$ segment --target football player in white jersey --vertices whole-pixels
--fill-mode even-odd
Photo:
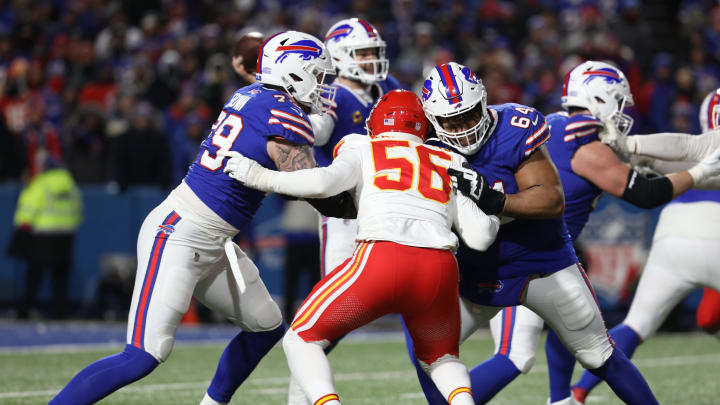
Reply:
[[[356,134],[346,136],[336,147],[335,158],[329,167],[299,171],[293,176],[267,169],[237,153],[231,152],[225,171],[244,184],[264,191],[304,197],[331,196],[347,190],[353,191],[358,209],[358,243],[353,255],[319,282],[299,310],[283,342],[290,370],[315,405],[334,405],[340,403],[333,381],[331,368],[323,350],[331,341],[385,314],[400,312],[415,342],[415,354],[449,404],[473,404],[467,370],[457,357],[460,328],[457,263],[451,251],[458,247],[458,238],[450,228],[455,228],[462,240],[474,249],[484,250],[493,242],[499,226],[499,218],[485,215],[468,197],[453,192],[447,167],[460,167],[465,158],[448,150],[423,144],[428,126],[420,101],[414,93],[397,89],[382,97],[368,118],[368,136]]]
[[[701,183],[699,187],[716,190],[690,190],[667,205],[661,213],[654,235],[650,253],[629,311],[624,321],[610,331],[618,347],[630,358],[638,346],[658,329],[673,308],[694,289],[704,286],[720,290],[720,249],[720,192],[717,176]],[[625,152],[642,155],[652,168],[663,172],[682,170],[692,166],[714,152],[720,145],[720,88],[710,93],[701,105],[700,120],[703,133],[699,135],[675,134],[660,134],[622,137],[612,134],[607,142]],[[571,391],[575,400],[584,403],[588,394],[600,381],[586,371]]]
[[[365,123],[373,106],[380,97],[392,90],[400,88],[398,81],[388,73],[389,61],[385,56],[386,44],[376,29],[368,22],[359,18],[351,18],[341,20],[332,25],[327,32],[325,42],[333,64],[337,68],[338,76],[333,85],[336,89],[334,101],[326,114],[311,114],[310,118],[315,136],[314,147],[315,159],[320,167],[329,166],[333,159],[333,151],[342,138],[353,133],[365,134]],[[329,217],[321,215],[319,219],[320,261],[320,277],[324,276],[352,255],[356,245],[357,224],[355,220]],[[288,391],[288,405],[304,405],[309,404],[295,380],[291,378]],[[337,342],[327,348],[328,353]]]

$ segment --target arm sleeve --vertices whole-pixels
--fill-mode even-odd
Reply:
[[[273,192],[297,197],[312,198],[323,198],[336,195],[355,187],[359,178],[361,168],[360,157],[355,150],[348,150],[337,157],[330,166],[325,167],[286,172],[273,171],[257,165],[254,169],[260,172],[255,174],[256,178],[252,187],[268,192]]]
[[[699,135],[692,135],[680,133],[660,133],[648,135],[638,135],[628,137],[626,141],[628,150],[632,153],[659,159],[671,161],[691,161],[696,162],[701,160],[710,153],[720,147],[720,134],[716,130]]]
[[[324,146],[328,142],[335,127],[335,122],[329,114],[312,114],[308,116],[314,133],[314,146]]]
[[[460,193],[453,193],[453,226],[463,240],[470,248],[481,251],[485,251],[495,240],[500,224],[500,220],[494,215],[489,216],[482,212],[478,206],[469,198]]]

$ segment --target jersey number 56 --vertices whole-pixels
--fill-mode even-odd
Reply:
[[[413,146],[417,156],[416,163],[404,157],[388,157],[387,149],[402,147],[411,149],[410,142],[403,140],[382,140],[371,142],[373,160],[376,173],[385,170],[392,170],[397,174],[391,178],[389,174],[375,175],[374,185],[381,190],[395,190],[402,191],[410,189],[415,184],[414,177],[419,177],[416,185],[418,193],[426,198],[445,204],[449,201],[451,189],[449,176],[446,168],[433,163],[432,156],[451,162],[452,158],[450,154],[420,145]],[[433,186],[433,172],[438,174],[442,185]]]

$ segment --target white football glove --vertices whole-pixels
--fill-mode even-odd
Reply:
[[[264,169],[259,163],[235,151],[221,151],[217,154],[228,158],[223,171],[228,174],[228,176],[249,187],[254,188],[258,188],[258,183]]]
[[[720,175],[720,148],[718,148],[699,162],[695,166],[688,170],[689,173],[693,179],[695,184],[700,184],[709,177],[711,177]]]
[[[618,131],[614,122],[611,118],[607,118],[604,120],[602,120],[604,127],[599,130],[598,135],[600,140],[604,143],[609,145],[617,150],[616,147],[620,142],[624,136]]]

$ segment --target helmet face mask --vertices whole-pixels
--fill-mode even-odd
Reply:
[[[428,118],[432,124],[439,139],[446,144],[467,155],[476,153],[489,137],[492,120],[487,111],[487,94],[481,80],[466,67],[452,62],[435,67],[426,79],[422,92],[423,107]]]
[[[604,122],[611,122],[621,135],[627,135],[631,129],[634,121],[631,117],[623,112],[625,107],[635,105],[626,76],[618,69],[609,64],[595,61],[589,61],[577,66],[568,73],[563,87],[562,106],[566,108],[575,107],[589,110],[592,115]]]
[[[334,65],[338,68],[339,76],[358,81],[366,85],[370,85],[386,79],[389,68],[389,61],[385,56],[386,44],[380,37],[376,29],[366,21],[355,18],[339,21],[330,28],[326,36],[325,43],[331,55]],[[370,57],[368,50],[375,54],[374,58]]]
[[[326,111],[333,102],[335,94],[335,88],[329,85],[334,77],[335,72],[324,44],[314,37],[308,34],[295,31],[288,31],[280,33],[268,38],[259,49],[257,78],[260,83],[282,87],[296,101],[309,109],[311,113],[321,113]]]

